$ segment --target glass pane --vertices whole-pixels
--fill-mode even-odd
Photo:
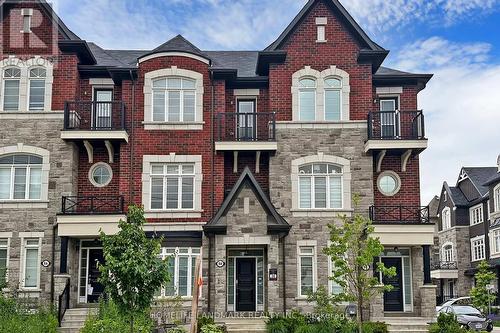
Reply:
[[[19,80],[7,80],[5,81],[4,82],[4,110],[7,111],[17,111],[19,108],[19,87],[20,83]]]
[[[226,261],[228,262],[227,271],[228,277],[227,286],[228,304],[234,304],[234,259],[235,258],[231,257]]]
[[[156,88],[166,88],[166,79],[160,79],[153,81],[153,87]]]
[[[41,197],[41,190],[42,180],[41,178],[42,172],[41,168],[31,168],[30,171],[30,187],[29,198],[32,199],[40,199]]]
[[[313,167],[313,173],[318,174],[326,174],[327,172],[327,164],[314,164]]]
[[[311,257],[301,257],[301,291],[301,295],[306,295],[311,292],[313,291],[313,258]]]
[[[24,286],[27,287],[37,287],[38,271],[38,249],[28,248],[30,249],[26,249],[25,267]]]
[[[163,207],[163,178],[152,178],[151,195],[151,209],[162,209]]]
[[[193,80],[187,79],[183,79],[182,82],[183,85],[183,89],[195,89],[195,81]]]
[[[86,293],[86,289],[87,265],[87,249],[82,249],[81,251],[80,272],[79,279],[80,277],[80,285],[79,296],[84,297],[85,297]]]
[[[175,273],[176,269],[175,264],[175,257],[171,256],[167,259],[168,265],[168,269],[170,277],[169,281],[166,283],[165,288],[165,296],[174,296],[175,294]]]
[[[397,183],[393,176],[386,175],[381,178],[379,182],[379,185],[382,192],[387,194],[391,193],[395,191],[397,187]]]
[[[299,83],[300,86],[306,88],[312,88],[316,87],[316,83],[315,80],[306,78],[300,80]]]
[[[167,166],[167,174],[172,174],[176,175],[179,174],[179,165],[170,164],[168,165]]]
[[[307,166],[303,166],[299,168],[299,173],[302,174],[308,174],[312,173],[312,165],[305,165]]]
[[[329,164],[331,165],[328,165],[328,173],[330,174],[334,173],[332,174],[338,174],[342,173],[342,168],[338,166],[333,165]]]
[[[164,171],[164,166],[161,164],[153,164],[152,167],[152,174],[157,174],[162,175]]]
[[[337,176],[338,177],[330,177],[330,208],[342,208],[342,178]]]
[[[192,165],[183,165],[182,168],[182,174],[194,174],[194,166]]]
[[[0,249],[0,284],[3,284],[5,281],[7,270],[7,249]]]
[[[46,77],[46,70],[42,68],[35,68],[30,70],[30,76],[31,78]]]
[[[326,90],[325,93],[325,120],[332,121],[339,121],[341,118],[341,109],[340,90]]]
[[[405,304],[411,305],[412,301],[411,284],[411,273],[410,258],[408,257],[403,257],[403,268],[404,274],[403,278],[404,280],[405,294],[404,296],[405,300]]]
[[[325,86],[331,88],[340,88],[342,84],[341,81],[341,80],[334,78],[329,78],[325,80]]]
[[[27,172],[26,168],[15,168],[14,179],[14,194],[13,198],[16,199],[25,199],[26,193],[26,172]]]
[[[27,155],[14,155],[13,158],[13,163],[16,164],[28,164],[29,160],[29,156]]]
[[[263,305],[264,303],[264,270],[263,259],[264,258],[261,257],[257,258],[257,304],[259,305]]]
[[[181,93],[178,91],[169,91],[168,94],[168,121],[180,121],[180,97]]]
[[[32,164],[42,164],[42,158],[37,156],[34,156],[30,155],[29,158],[29,163]]]
[[[186,121],[195,121],[195,93],[186,91],[183,94],[183,105],[184,103],[183,112],[183,120]]]
[[[30,80],[30,89],[29,104],[29,108],[30,110],[37,109],[43,109],[44,105],[45,93],[45,80]]]
[[[153,121],[161,121],[161,122],[165,121],[165,92],[163,91],[154,91],[153,94]]]
[[[313,90],[308,90],[306,91],[300,91],[299,94],[299,116],[300,120],[306,120],[304,121],[311,120],[315,120],[315,91]]]
[[[7,156],[0,158],[0,164],[12,164],[13,162],[13,156],[11,155],[12,156]]]
[[[103,185],[110,181],[111,175],[109,170],[107,167],[100,165],[102,166],[97,166],[94,170],[92,175],[95,182],[100,185]]]
[[[300,178],[299,179],[299,202],[300,200],[299,207],[302,208],[311,208],[311,178],[307,177],[302,177]]]
[[[178,179],[176,178],[167,178],[166,199],[167,200],[166,207],[168,209],[178,209]]]
[[[380,100],[380,107],[381,111],[392,111],[396,110],[396,105],[395,100]]]
[[[181,89],[181,79],[179,78],[168,78],[167,85],[168,89]]]
[[[8,199],[10,198],[11,178],[11,168],[0,168],[0,199]]]
[[[190,177],[183,177],[182,180],[182,208],[185,209],[190,209],[194,208],[193,202],[194,200],[194,178]]]
[[[178,287],[179,295],[182,296],[188,296],[188,257],[184,256],[180,256],[179,259],[179,282]]]
[[[315,180],[315,208],[326,208],[327,197],[326,190],[326,177],[316,177]]]
[[[195,277],[196,262],[197,256],[193,256],[192,258],[191,256],[191,288],[189,291],[189,295],[193,295],[193,289],[197,282],[195,278],[196,276]]]

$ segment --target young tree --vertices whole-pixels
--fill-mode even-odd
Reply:
[[[370,219],[360,214],[355,214],[351,217],[341,216],[341,224],[338,226],[333,224],[329,225],[330,231],[330,238],[331,244],[322,251],[331,258],[334,267],[330,279],[342,287],[343,292],[336,296],[332,297],[332,301],[337,302],[343,301],[356,302],[357,314],[357,320],[359,332],[362,332],[363,314],[363,310],[375,296],[384,291],[390,291],[393,286],[384,286],[377,276],[373,276],[373,271],[372,266],[376,257],[380,256],[384,249],[379,239],[371,236],[374,231],[374,228]],[[380,272],[384,276],[391,277],[396,275],[396,267],[386,268],[383,263],[377,262],[376,272]],[[356,198],[354,200],[356,204],[360,200]]]
[[[168,264],[159,257],[161,245],[161,239],[147,239],[142,227],[145,222],[143,207],[129,206],[127,221],[119,221],[120,231],[115,235],[107,235],[101,231],[100,235],[102,240],[105,263],[99,267],[101,275],[99,280],[105,287],[107,293],[117,305],[120,312],[130,319],[130,332],[134,333],[134,317],[150,308],[155,293],[163,284],[169,280]]]
[[[488,291],[487,287],[495,278],[495,274],[490,271],[490,266],[487,261],[482,260],[477,267],[477,272],[475,275],[475,286],[471,290],[470,295],[472,299],[472,304],[476,307],[480,309],[484,313],[488,313],[488,310],[491,303],[495,301],[496,295]]]

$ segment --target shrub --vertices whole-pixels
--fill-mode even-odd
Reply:
[[[466,333],[467,331],[466,329],[462,328],[458,322],[453,314],[446,314],[442,313],[438,315],[437,323],[430,324],[429,333]]]
[[[180,326],[176,326],[178,327],[171,328],[166,331],[169,333],[187,333],[187,331],[184,327]]]
[[[388,328],[386,323],[380,322],[366,322],[364,323],[363,324],[363,333],[388,333]]]
[[[205,324],[201,329],[201,333],[223,333],[226,331],[222,327],[215,324]]]
[[[5,333],[16,333],[20,332],[41,333],[57,333],[58,321],[56,316],[53,312],[41,307],[33,311],[20,304],[19,300],[4,297],[0,295],[0,332]]]
[[[100,300],[99,309],[97,315],[90,315],[87,319],[81,333],[91,333],[114,332],[126,332],[130,330],[130,320],[123,315],[121,315],[116,304],[112,300],[106,301]],[[134,332],[139,333],[150,333],[152,329],[152,321],[149,314],[149,310],[134,318]]]
[[[202,315],[198,317],[197,326],[197,332],[200,333],[201,333],[201,328],[207,325],[214,324],[215,324],[213,317],[204,315]]]
[[[292,311],[292,313],[286,316],[279,315],[275,315],[269,318],[266,324],[266,328],[267,332],[272,333],[294,333],[296,329],[307,324],[308,322],[307,318],[303,315],[297,311]]]

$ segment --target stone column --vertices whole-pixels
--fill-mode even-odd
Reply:
[[[374,296],[374,297],[370,303],[370,314],[369,316],[371,321],[373,321],[382,320],[384,316],[384,305],[383,286],[376,286],[377,292],[378,292],[376,296]]]
[[[436,310],[436,285],[424,285],[420,287],[421,307],[421,316],[425,318],[431,318],[435,316]]]
[[[58,303],[59,295],[61,295],[65,288],[67,283],[70,279],[70,275],[68,274],[58,274],[54,275],[54,299],[53,301],[55,306],[58,307]],[[73,293],[72,294],[70,290],[70,304],[74,302],[71,302],[71,298],[77,298],[78,296],[77,294]]]

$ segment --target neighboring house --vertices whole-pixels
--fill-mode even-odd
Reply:
[[[462,167],[456,186],[451,187],[444,181],[437,211],[439,217],[438,224],[439,249],[440,255],[435,259],[432,265],[432,276],[439,286],[439,292],[436,302],[440,303],[450,298],[468,295],[473,284],[475,268],[479,262],[490,258],[490,214],[488,214],[490,199],[489,187],[484,183],[497,174],[497,167]]]
[[[104,261],[98,230],[111,234],[117,232],[118,220],[125,218],[126,204],[144,204],[147,223],[144,228],[149,236],[164,236],[161,256],[171,262],[172,281],[160,289],[158,298],[181,296],[187,307],[196,278],[192,275],[197,257],[203,256],[201,309],[213,312],[278,312],[313,308],[306,300],[308,294],[323,285],[334,294],[340,288],[328,279],[333,265],[321,250],[329,244],[329,223],[342,223],[338,215],[360,213],[370,217],[386,250],[378,260],[396,269],[396,277],[383,281],[395,287],[373,301],[369,310],[372,318],[401,314],[428,317],[434,316],[435,286],[431,282],[430,263],[435,227],[430,223],[429,210],[420,203],[419,154],[427,148],[423,112],[418,110],[417,96],[433,75],[408,73],[380,66],[389,52],[371,40],[337,0],[310,0],[275,42],[262,51],[203,51],[179,35],[152,50],[128,50],[108,50],[76,37],[60,20],[56,20],[56,61],[46,57],[46,67],[23,67],[16,62],[2,68],[2,91],[0,166],[1,205],[0,266],[5,262],[14,275],[28,276],[29,287],[43,299],[64,294],[72,307],[95,303],[104,290],[98,281],[98,263]],[[41,30],[50,32],[55,16],[45,1],[5,6],[2,25],[17,38],[17,29],[8,30],[13,23],[29,25],[20,37],[27,38]],[[33,59],[39,50],[9,50],[13,58]],[[30,15],[35,15],[41,24],[29,29]],[[355,193],[361,198],[356,206],[351,199]],[[44,260],[50,260],[48,268],[37,265]]]

